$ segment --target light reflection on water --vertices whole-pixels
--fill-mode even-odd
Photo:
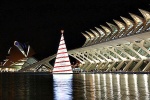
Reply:
[[[18,74],[8,73],[1,73],[0,76],[0,100],[54,100],[104,100],[150,100],[150,74],[110,74],[112,73],[104,74],[65,74],[67,75],[61,74],[54,74],[54,75],[47,73],[49,74],[31,73],[22,73]]]
[[[121,87],[121,91],[120,92],[122,93],[120,93],[122,96],[122,98],[126,98],[124,99],[129,100],[129,94],[130,96],[129,89],[129,85],[128,74],[124,74],[123,77],[121,74],[121,80],[120,78],[121,82],[121,85],[120,83]]]
[[[53,84],[54,96],[54,100],[72,100],[72,79],[73,75],[71,74],[54,74],[53,77]]]
[[[80,94],[85,94],[83,98],[86,99],[95,100],[99,99],[104,100],[142,100],[150,100],[150,75],[148,74],[82,74],[74,77],[76,81],[76,77],[83,76],[81,80],[83,80],[83,84],[82,83],[81,86],[83,85],[84,88],[84,91]],[[77,100],[81,99],[80,95],[73,98]],[[75,88],[76,85],[74,84],[73,88]],[[75,92],[74,94],[76,94]]]

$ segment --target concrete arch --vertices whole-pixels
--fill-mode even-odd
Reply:
[[[99,39],[99,42],[101,42],[101,41],[106,35],[106,34],[102,29],[95,27],[95,28],[101,35]]]
[[[116,38],[122,37],[125,31],[125,27],[126,28],[124,23],[121,22],[116,20],[113,20],[117,25],[119,29],[118,33],[115,35],[115,39]]]
[[[98,42],[100,35],[95,31],[91,29],[90,29],[93,34],[95,35],[95,40],[94,38],[93,44],[98,43]]]
[[[86,46],[89,42],[90,41],[90,37],[84,33],[82,33],[83,35],[86,39],[86,40],[83,46],[82,47]]]
[[[110,39],[114,39],[114,37],[118,32],[118,27],[116,25],[106,22],[111,29],[112,33],[110,37]]]
[[[141,17],[131,13],[129,13],[130,15],[133,19],[135,23],[134,27],[134,31],[131,33],[133,34],[137,33],[141,31],[143,27],[143,18],[141,18]]]
[[[121,16],[121,18],[126,24],[126,29],[124,35],[124,36],[129,35],[130,35],[130,34],[132,31],[134,27],[134,25],[133,21],[132,21],[129,19]]]
[[[108,41],[111,34],[111,30],[107,27],[102,25],[100,25],[104,30],[106,34],[105,39],[104,37],[103,41]]]

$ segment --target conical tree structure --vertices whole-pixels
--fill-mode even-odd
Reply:
[[[66,47],[66,45],[64,39],[63,32],[62,30],[61,34],[62,32],[61,37],[58,50],[55,62],[53,70],[53,73],[73,73],[72,70],[71,64],[70,61]]]

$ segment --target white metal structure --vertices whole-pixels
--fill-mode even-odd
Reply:
[[[150,12],[140,9],[139,10],[143,16],[143,18],[134,14],[130,13],[130,14],[133,19],[133,21],[127,18],[123,17],[121,17],[122,19],[125,23],[115,20],[113,21],[117,24],[115,25],[107,22],[107,23],[109,27],[108,27],[101,25],[102,29],[96,27],[96,31],[91,30],[91,28],[89,32],[86,31],[87,34],[83,33],[81,33],[85,36],[86,40],[83,46],[80,48],[75,49],[68,51],[69,55],[75,58],[79,61],[80,61],[80,66],[79,66],[82,70],[89,71],[93,70],[102,71],[150,71]]]

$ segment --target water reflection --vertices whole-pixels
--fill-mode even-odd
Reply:
[[[107,99],[107,92],[106,79],[106,74],[102,74],[103,78],[102,79],[103,84],[102,85],[103,92],[102,93],[102,99]]]
[[[101,98],[101,89],[100,85],[101,87],[100,80],[100,74],[96,74],[95,77],[95,88],[96,94],[95,92],[96,100],[100,98]]]
[[[133,74],[133,75],[129,77],[129,80],[133,80],[128,82],[131,84],[129,84],[130,88],[129,86],[130,92],[131,93],[129,94],[134,95],[133,99],[138,100],[139,100],[139,96],[138,87],[137,78],[137,74]]]
[[[128,78],[128,74],[123,74],[125,75],[121,75],[120,79],[121,77],[121,92],[122,98],[126,98],[124,99],[129,100],[129,94],[130,96],[129,89],[129,85]]]
[[[144,74],[143,77],[143,81],[145,89],[144,89],[146,94],[148,94],[149,93],[148,82],[148,75]],[[150,95],[150,94],[149,94],[149,95]]]
[[[48,100],[53,97],[52,91],[51,86],[52,88],[51,77],[52,76],[46,74],[42,74],[26,73],[1,73],[0,76],[0,92],[0,100],[42,100],[44,97],[44,100]]]
[[[113,74],[113,86],[114,90],[113,88],[114,94],[114,99],[119,100],[121,100],[121,93],[120,80],[120,75],[119,74],[115,74],[114,76]]]
[[[141,99],[145,100],[149,100],[150,98],[150,93],[149,89],[150,83],[149,74],[143,75],[145,74],[81,74],[82,77],[79,78],[83,78],[80,80],[83,80],[83,84],[79,84],[84,86],[83,90],[84,89],[82,92],[81,95],[85,97],[84,98],[81,99],[84,100],[86,99],[91,100],[103,99],[101,100],[141,100]],[[79,100],[78,95],[75,100]],[[75,83],[73,87],[76,87],[76,85]],[[76,94],[75,92],[72,93]],[[76,79],[77,78],[73,79],[76,80]],[[83,94],[85,95],[82,95],[82,94],[83,92]],[[80,76],[79,74],[78,77]]]
[[[113,92],[113,85],[112,81],[113,83],[112,78],[112,74],[109,74],[108,77],[109,82],[108,80],[109,83],[107,84],[111,84],[109,86],[109,90],[108,94],[111,95],[108,97],[112,97],[109,99],[114,99]]]
[[[54,100],[71,100],[72,98],[72,74],[54,74],[53,77],[53,86],[54,90],[53,88],[54,94]]]
[[[150,74],[109,74],[111,73],[105,74],[54,74],[56,75],[48,74],[39,74],[35,73],[25,74],[24,73],[18,74],[2,73],[4,74],[0,74],[0,100],[51,100],[55,99],[56,100],[105,100],[150,100]]]
[[[139,75],[139,79],[138,83],[139,87],[140,99],[146,100],[150,100],[150,90],[149,92],[150,88],[150,76],[146,74],[142,74],[144,75]]]
[[[84,89],[84,99],[86,99],[86,80],[85,82],[86,79],[85,74],[80,74],[83,75],[83,81],[84,87],[83,85]]]

